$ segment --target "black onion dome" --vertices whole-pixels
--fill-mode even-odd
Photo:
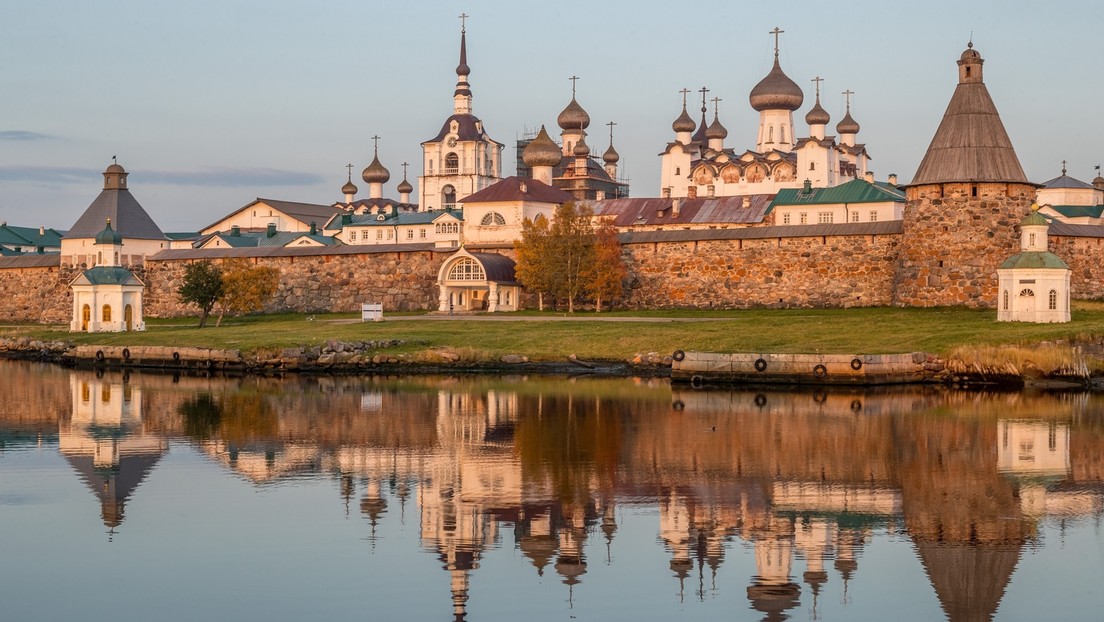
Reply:
[[[615,149],[611,143],[603,155],[603,159],[605,163],[612,164],[619,162],[619,154]]]
[[[783,109],[792,111],[799,109],[803,102],[803,93],[798,85],[792,81],[782,70],[776,57],[771,72],[759,82],[752,90],[749,97],[750,105],[757,111]]]
[[[543,124],[536,138],[527,145],[523,151],[522,158],[525,165],[530,167],[543,166],[555,167],[562,161],[562,152],[559,146],[549,137]]]
[[[693,132],[696,128],[696,124],[688,113],[684,104],[681,115],[673,122],[672,127],[673,130],[678,133],[685,132]]]
[[[848,110],[843,119],[837,124],[836,129],[837,133],[842,134],[856,134],[860,131],[860,126],[853,118]]]
[[[559,115],[557,121],[561,129],[566,130],[584,130],[590,125],[590,118],[588,114],[578,103],[574,97],[571,101]]]
[[[819,97],[817,97],[814,107],[808,112],[805,118],[807,124],[811,126],[814,125],[827,125],[830,121],[830,115],[822,106],[819,100]]]
[[[362,174],[363,180],[367,183],[386,183],[390,178],[390,172],[380,162],[377,154],[369,166],[365,168]]]

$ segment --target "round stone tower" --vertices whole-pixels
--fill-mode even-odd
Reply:
[[[997,269],[1001,262],[1019,249],[1018,223],[1028,213],[1038,187],[1027,180],[996,109],[982,79],[983,60],[971,43],[958,60],[958,83],[943,118],[912,182],[906,186],[903,234],[895,285],[895,304],[902,306],[963,306],[992,309],[997,303],[998,280]]]

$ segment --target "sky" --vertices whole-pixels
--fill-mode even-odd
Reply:
[[[1065,159],[1071,176],[1089,182],[1104,159],[1104,81],[1099,80],[1104,12],[1092,0],[1058,1],[1042,5],[1022,0],[859,3],[635,0],[531,2],[486,0],[260,2],[189,0],[0,2],[0,222],[68,229],[102,189],[102,174],[114,154],[128,171],[131,191],[164,231],[195,231],[260,197],[325,204],[340,201],[349,162],[362,195],[368,190],[358,175],[373,157],[373,135],[379,135],[379,157],[392,174],[384,195],[396,198],[404,160],[415,188],[421,169],[421,142],[433,138],[451,113],[462,11],[466,15],[473,108],[492,138],[504,144],[503,173],[514,174],[514,140],[544,124],[558,138],[557,116],[571,99],[571,75],[577,75],[577,99],[592,118],[588,141],[595,154],[606,150],[610,120],[632,197],[659,195],[659,153],[674,136],[670,126],[681,110],[680,90],[707,87],[720,101],[720,119],[730,132],[725,147],[754,148],[758,116],[748,103],[749,90],[771,69],[774,37],[768,31],[780,27],[781,67],[805,92],[805,104],[793,115],[799,135],[808,135],[803,116],[813,104],[813,77],[822,76],[822,104],[832,116],[829,133],[844,114],[844,90],[853,90],[852,109],[878,180],[896,172],[903,183],[911,180],[957,83],[957,60],[970,38],[985,60],[984,77],[1029,180],[1042,182],[1058,175]],[[701,95],[691,95],[690,111],[697,118]]]

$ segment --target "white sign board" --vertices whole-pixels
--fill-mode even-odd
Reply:
[[[383,307],[382,303],[367,303],[362,305],[362,321],[383,321]]]

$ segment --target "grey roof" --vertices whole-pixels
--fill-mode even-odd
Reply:
[[[144,285],[135,275],[125,268],[114,266],[97,266],[84,271],[71,283],[76,284],[76,283],[96,285]]]
[[[326,224],[326,229],[342,229],[347,226],[379,226],[388,227],[410,225],[430,224],[444,216],[450,216],[459,221],[463,221],[462,209],[452,210],[429,210],[424,212],[408,213],[400,213],[396,215],[386,215],[383,220],[379,220],[379,214],[352,214],[350,223],[343,223],[341,215],[335,216],[331,223]]]
[[[240,231],[238,235],[223,233],[217,233],[210,237],[218,237],[226,245],[234,248],[245,247],[265,247],[286,246],[304,237],[324,245],[334,245],[340,243],[333,237],[320,234],[312,234],[305,232],[276,231],[275,235],[269,236],[267,231]],[[209,238],[203,242],[205,244],[211,239]]]
[[[23,254],[18,256],[0,257],[0,269],[21,268],[59,267],[60,263],[60,257],[58,253],[48,253],[40,254],[37,253],[33,254]]]
[[[1029,183],[984,82],[959,82],[943,117],[910,185],[955,182],[1006,182]]]
[[[259,197],[257,199],[201,229],[201,231],[207,230],[234,215],[242,212],[259,203],[263,203],[307,225],[314,222],[319,228],[336,213],[343,213],[344,209],[331,205],[325,205],[267,199]]]
[[[104,229],[107,219],[111,220],[114,228],[123,238],[164,240],[166,236],[130,192],[126,189],[104,189],[77,220],[67,233],[66,238],[93,238]]]
[[[1056,188],[1063,189],[1084,189],[1095,190],[1095,186],[1068,176],[1064,173],[1057,177],[1042,183],[1042,187],[1046,189]]]
[[[512,283],[516,282],[515,271],[516,264],[513,260],[506,256],[493,253],[470,253],[472,257],[481,264],[486,274],[488,281],[492,281],[500,283]]]
[[[445,138],[450,132],[450,122],[454,120],[457,121],[458,128],[457,135],[459,141],[478,141],[483,140],[497,144],[502,145],[489,137],[486,133],[486,128],[478,118],[471,114],[462,113],[452,115],[446,119],[438,135],[432,139],[423,142],[422,144],[439,142]]]
[[[581,203],[592,208],[596,216],[612,217],[615,225],[621,227],[640,225],[668,225],[673,226],[710,223],[731,224],[753,224],[762,222],[774,195],[760,194],[754,195],[690,199],[678,198],[680,214],[677,218],[672,217],[671,209],[674,199],[654,198],[625,198]],[[749,207],[743,207],[743,201],[746,197],[749,201]],[[663,216],[658,215],[662,209]]]
[[[154,255],[147,257],[146,261],[172,261],[194,259],[210,259],[244,257],[293,257],[355,255],[403,252],[422,252],[426,251],[455,252],[454,248],[437,249],[433,243],[419,243],[413,244],[318,246],[304,247],[257,247],[235,248],[193,249],[174,249],[164,250]],[[0,267],[3,267],[4,259],[0,259]],[[57,257],[52,265],[56,265]]]
[[[1050,224],[1049,233],[1051,237],[1057,236],[1076,237],[1104,238],[1104,225],[1072,224],[1055,220]]]
[[[619,234],[620,242],[627,244],[638,243],[675,242],[714,240],[761,239],[804,237],[901,234],[903,230],[903,221],[895,220],[869,223],[853,223],[747,227],[724,229],[670,230],[628,232]]]

